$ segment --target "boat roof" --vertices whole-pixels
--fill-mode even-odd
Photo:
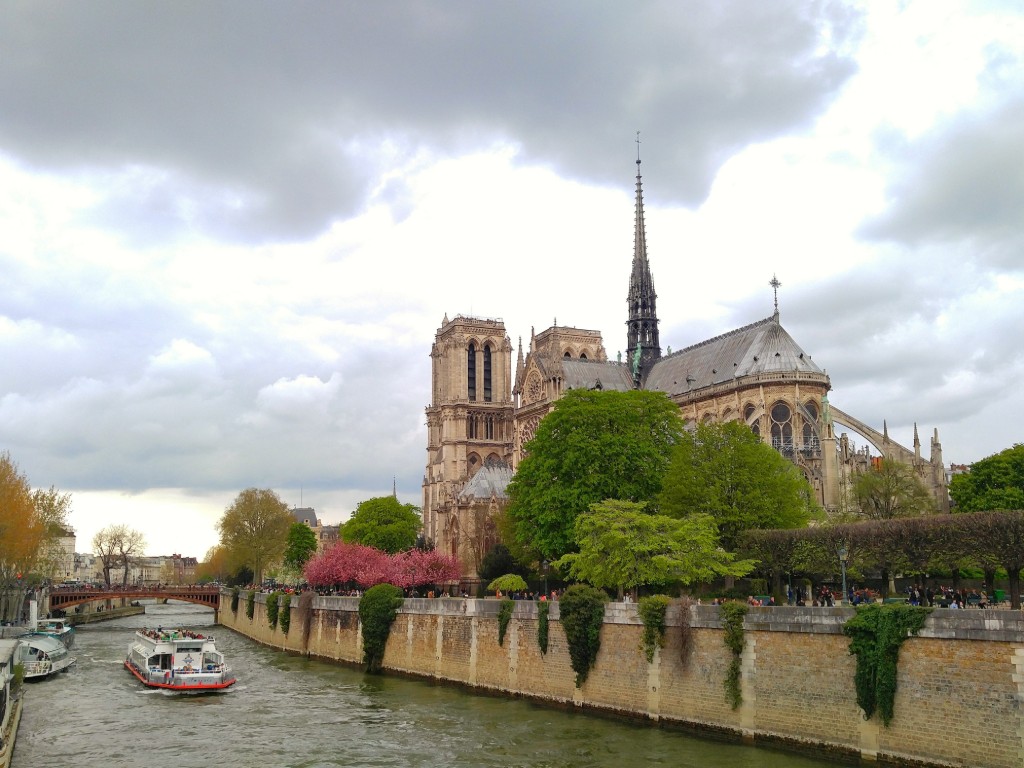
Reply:
[[[29,633],[19,638],[22,642],[38,650],[40,649],[47,652],[55,651],[61,649],[66,649],[64,644],[58,639],[45,634]]]

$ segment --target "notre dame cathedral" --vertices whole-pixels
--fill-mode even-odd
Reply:
[[[608,361],[600,331],[555,325],[531,336],[525,356],[520,339],[514,373],[512,367],[512,344],[501,320],[461,316],[443,319],[432,347],[432,402],[426,409],[428,435],[422,506],[425,534],[439,549],[459,557],[465,578],[474,579],[482,557],[499,541],[492,517],[507,503],[506,488],[538,424],[565,391],[575,388],[626,390],[637,388],[665,392],[679,407],[686,424],[739,420],[802,470],[823,509],[836,512],[850,505],[850,480],[883,456],[914,466],[917,475],[934,494],[940,511],[949,509],[942,453],[936,430],[931,440],[929,459],[923,460],[916,425],[912,450],[891,441],[884,425],[881,433],[829,403],[830,377],[803,351],[780,323],[777,298],[772,316],[663,356],[660,344],[655,291],[647,256],[640,163],[637,159],[634,250],[628,288],[627,361]],[[836,437],[836,425],[846,425],[870,444],[855,450],[845,432]]]

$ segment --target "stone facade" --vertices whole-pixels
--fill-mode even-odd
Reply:
[[[625,390],[640,388],[664,392],[677,404],[686,423],[742,421],[797,466],[805,476],[821,506],[832,513],[852,510],[851,483],[882,456],[910,465],[934,497],[938,511],[949,511],[947,481],[937,429],[932,437],[928,459],[923,457],[915,425],[913,449],[892,442],[884,424],[881,432],[829,404],[830,378],[782,327],[777,300],[772,316],[674,352],[661,353],[655,291],[647,256],[639,163],[636,181],[635,245],[627,295],[627,360],[609,361],[600,331],[557,325],[531,335],[526,355],[520,338],[514,380],[511,376],[511,343],[502,321],[459,316],[442,320],[432,350],[432,403],[426,408],[428,436],[422,507],[426,534],[441,550],[458,556],[468,578],[475,577],[482,546],[493,538],[492,514],[508,501],[498,492],[484,497],[464,490],[487,461],[502,462],[513,472],[541,420],[567,390],[575,388]],[[838,425],[845,425],[870,443],[858,449]]]
[[[1018,611],[935,609],[919,636],[908,638],[900,652],[894,718],[888,729],[875,717],[866,722],[856,703],[854,684],[855,660],[841,629],[852,608],[752,608],[745,618],[741,681],[743,703],[731,710],[723,685],[729,662],[717,606],[694,606],[689,613],[691,652],[684,658],[681,653],[682,627],[677,607],[669,610],[667,642],[649,665],[640,647],[642,628],[635,604],[608,604],[597,663],[582,687],[577,689],[556,602],[550,604],[548,654],[538,648],[536,602],[518,602],[503,645],[498,645],[498,600],[407,599],[392,628],[383,663],[387,670],[560,704],[626,714],[690,729],[698,733],[727,736],[850,760],[860,758],[891,764],[1017,768],[1024,763],[1024,619]],[[362,654],[357,598],[315,597],[308,640],[294,608],[288,637],[266,626],[263,595],[258,595],[253,621],[246,619],[243,596],[237,614],[223,607],[219,618],[223,624],[267,645],[331,660],[360,665]]]

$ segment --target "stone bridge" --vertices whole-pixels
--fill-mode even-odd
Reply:
[[[108,588],[60,588],[50,591],[49,596],[50,610],[66,610],[70,607],[95,601],[125,599],[133,600],[146,598],[178,600],[203,605],[219,610],[220,586],[172,586],[152,587],[128,585],[124,587]]]

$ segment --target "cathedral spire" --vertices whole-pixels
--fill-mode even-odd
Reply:
[[[627,323],[627,354],[629,360],[634,361],[634,382],[638,386],[653,362],[661,357],[655,292],[647,255],[639,148],[640,143],[638,130],[637,135],[637,160],[634,252],[627,301],[629,316]]]

